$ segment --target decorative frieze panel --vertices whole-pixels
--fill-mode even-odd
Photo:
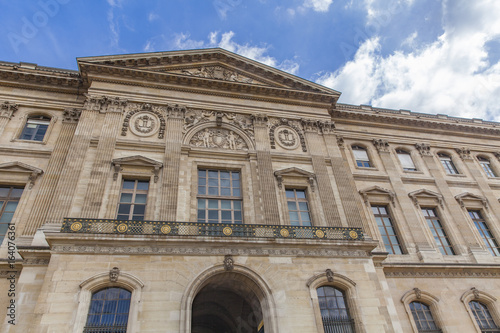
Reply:
[[[147,103],[143,104],[138,104],[134,103],[129,105],[129,111],[125,117],[122,127],[121,135],[125,136],[129,128],[133,134],[143,137],[147,137],[152,136],[158,133],[158,138],[163,140],[165,133],[165,128],[166,124],[164,116],[166,110],[165,106],[152,105]]]
[[[236,150],[248,149],[246,142],[238,134],[233,131],[227,129],[212,127],[206,128],[196,133],[191,139],[189,143],[191,146],[209,148],[214,148]]]
[[[0,105],[0,117],[2,117],[10,119],[14,113],[15,112],[18,110],[18,104],[11,104],[10,102],[6,101]]]
[[[307,152],[307,149],[304,136],[298,121],[293,121],[283,118],[278,119],[271,119],[271,126],[269,130],[270,144],[272,149],[276,149],[276,141],[282,147],[286,149],[296,149],[300,144],[303,152]]]

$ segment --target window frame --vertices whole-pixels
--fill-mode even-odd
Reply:
[[[113,286],[115,287],[105,287],[96,291],[92,292],[89,309],[87,313],[87,318],[84,329],[84,332],[99,332],[103,329],[122,327],[124,326],[126,333],[128,322],[128,318],[130,314],[130,304],[132,296],[132,292],[125,288],[119,287]],[[116,300],[115,312],[111,313],[114,315],[113,325],[104,325],[88,326],[92,308],[94,301],[96,302],[102,301],[102,306],[99,312],[92,312],[92,315],[98,314],[101,322],[104,311],[106,304],[114,300]],[[126,313],[127,317],[127,320],[125,324],[120,326],[116,325],[116,321],[117,317],[120,313],[118,311],[119,303],[121,299],[121,294],[122,289],[128,293],[126,300],[128,300],[128,308]],[[115,289],[119,290],[119,294],[116,299],[111,299],[107,298],[99,299],[95,300],[94,297],[99,293],[109,289]],[[126,314],[123,311],[121,314]]]
[[[222,211],[230,211],[231,215],[230,224],[245,224],[244,215],[243,184],[242,178],[243,174],[241,169],[206,167],[198,166],[196,169],[196,204],[195,203],[196,211],[195,218],[198,223],[228,223],[222,221],[224,220],[229,221],[229,219],[222,219]],[[214,172],[215,170],[218,174],[218,181],[217,185],[218,191],[218,195],[207,194],[209,187],[209,172]],[[221,187],[221,172],[229,172],[229,179],[231,195],[220,195],[220,189],[225,187]],[[217,200],[217,209],[218,213],[217,222],[210,222],[209,216],[209,212],[216,209],[210,209],[209,204],[209,200]],[[234,196],[234,189],[233,185],[235,180],[233,177],[233,173],[238,173],[239,188],[240,196]],[[200,171],[204,171],[207,173],[205,178],[207,182],[205,185],[200,185]],[[235,222],[238,221],[235,214],[238,210],[233,203],[239,202],[240,207],[239,211],[241,215],[241,222]],[[230,201],[231,205],[230,209],[224,209],[222,206],[223,201]],[[199,212],[204,209],[204,221],[200,221]],[[199,192],[200,186],[205,186],[205,194],[200,194]],[[200,209],[200,200],[205,200],[204,207]]]
[[[497,172],[496,171],[492,165],[491,160],[485,156],[479,155],[480,156],[476,156],[476,158],[483,172],[486,176],[488,178],[498,178]]]
[[[419,206],[420,210],[425,222],[428,229],[431,233],[432,237],[434,240],[433,244],[439,251],[443,255],[457,255],[457,251],[456,251],[449,235],[449,231],[447,229],[443,224],[441,215],[438,211],[437,207],[427,206]],[[448,251],[441,251],[441,248],[446,249],[443,245],[442,238],[443,236],[439,235],[439,233],[434,223],[432,223],[432,229],[429,224],[429,220],[436,221],[439,223],[440,227],[443,230],[444,238],[450,243],[445,247],[450,249],[452,253],[448,253]],[[432,211],[434,215],[433,218],[427,218],[426,213],[425,215],[423,210]],[[436,238],[431,230],[434,229],[439,237],[439,239],[441,246],[438,245]]]
[[[290,226],[313,226],[313,218],[312,214],[311,205],[309,198],[308,192],[306,188],[294,187],[285,187],[285,197],[287,205],[286,210],[288,214],[288,221]],[[290,208],[288,204],[290,202],[295,202],[298,208],[297,213],[299,220],[299,225],[292,225],[291,214]],[[305,211],[300,210],[300,202],[305,202],[307,205],[307,212],[309,216],[309,225],[302,224],[301,213]],[[293,191],[294,195],[294,200],[289,200],[288,193],[289,191]],[[303,192],[305,198],[297,198],[297,191]]]
[[[417,172],[418,170],[412,156],[411,152],[405,149],[401,148],[394,149],[396,154],[400,165],[404,172]],[[407,155],[409,158],[413,166],[413,168],[405,168],[404,164],[401,158],[401,155]]]
[[[17,205],[12,213],[12,218],[6,223],[1,221],[0,225],[7,224],[6,230],[4,235],[0,233],[0,246],[3,241],[9,233],[9,226],[14,224],[13,223],[15,215],[18,210],[19,204],[20,203],[25,189],[23,187],[11,185],[0,185],[0,188],[8,188],[8,194],[4,197],[0,197],[0,201],[2,204],[0,207],[0,219],[2,218],[8,203],[13,201],[17,201]],[[18,189],[22,191],[19,197],[10,197],[14,189]],[[12,198],[18,200],[9,200]]]
[[[417,302],[422,303],[429,307],[431,313],[438,330],[442,330],[446,326],[443,321],[443,317],[439,307],[439,299],[435,296],[430,293],[425,291],[418,288],[414,288],[408,291],[402,296],[401,301],[402,302],[408,317],[411,326],[414,333],[420,333],[426,331],[419,331],[412,312],[410,305],[413,302]]]
[[[438,152],[437,155],[440,162],[441,166],[444,171],[446,175],[450,175],[452,176],[457,175],[461,175],[461,174],[455,163],[453,158],[452,155],[445,152]]]
[[[326,311],[331,312],[327,305],[332,302],[327,301],[332,298],[336,301],[334,303],[337,304],[337,301],[340,297],[345,307],[344,310],[346,314],[346,318],[341,318],[344,316],[339,315],[338,317],[328,316],[326,317],[332,318],[335,323],[335,319],[342,319],[348,321],[352,321],[353,325],[355,322],[350,313],[349,304],[347,301],[346,292],[342,289],[334,286],[328,285],[323,285],[316,288],[318,303],[320,309],[322,322],[324,328],[325,322],[324,323],[325,316],[322,315],[322,312],[326,310]],[[325,296],[318,295],[321,288],[325,289],[326,288],[330,288],[334,290],[334,295],[327,296],[325,291]],[[322,309],[321,304],[321,298],[325,298],[323,303],[327,304],[326,309]],[[337,296],[337,292],[341,293],[341,297]],[[355,332],[355,325],[353,328],[353,333]],[[338,307],[334,309],[342,309]],[[337,310],[340,311],[342,310]]]
[[[480,237],[483,242],[483,244],[492,256],[496,257],[500,256],[500,247],[493,230],[490,226],[491,224],[486,219],[483,215],[484,215],[481,209],[467,208],[467,212],[473,224],[476,228],[474,229],[478,232]],[[482,222],[486,227],[486,229],[479,228],[477,222]],[[489,232],[490,238],[485,237],[484,232],[485,231]],[[476,213],[480,218],[474,218],[471,213]],[[491,246],[490,240],[491,242],[497,246]],[[494,254],[495,250],[496,249],[497,254]]]
[[[102,272],[89,277],[80,284],[80,289],[78,305],[76,315],[72,326],[73,328],[72,333],[81,333],[86,325],[91,299],[93,294],[98,291],[108,287],[116,287],[125,289],[131,292],[131,297],[127,327],[127,332],[138,332],[140,323],[138,320],[139,307],[144,286],[144,283],[137,277],[126,272],[120,271],[116,282],[112,282],[110,278],[110,272]]]
[[[380,241],[381,241],[383,245],[385,250],[387,250],[387,244],[391,247],[392,252],[386,251],[390,254],[397,255],[401,255],[405,254],[404,248],[401,239],[400,235],[401,233],[396,225],[393,220],[392,213],[388,204],[382,204],[370,203],[370,207],[371,213],[374,219],[377,230],[381,237]],[[394,231],[394,235],[398,241],[397,245],[401,253],[395,253],[393,243],[386,244],[383,239],[384,236],[380,231],[380,228],[377,222],[377,217],[388,217],[391,223],[391,227]],[[375,207],[380,213],[380,208],[384,208],[387,213],[384,215],[380,214],[380,216],[376,215],[373,210]],[[385,231],[387,231],[385,224],[383,226]],[[390,237],[388,235],[384,235],[388,238],[390,241]]]
[[[495,297],[483,291],[473,287],[467,291],[461,296],[461,300],[476,330],[476,332],[481,333],[482,331],[477,322],[471,308],[469,304],[472,301],[476,301],[480,302],[487,307],[492,317],[495,324],[500,328],[500,315],[498,311],[498,307],[496,306],[497,300]]]
[[[121,184],[115,216],[117,220],[121,220],[118,215],[126,215],[124,214],[120,214],[120,204],[130,204],[131,206],[128,215],[128,219],[123,221],[142,221],[146,220],[147,215],[148,211],[148,203],[150,194],[151,184],[150,180],[143,179],[139,178],[125,177],[121,177]],[[134,210],[136,205],[144,206],[144,210],[143,219],[136,220],[133,218],[134,214]],[[141,195],[145,191],[146,193],[146,201],[144,204],[140,203],[136,203],[135,200],[137,194]],[[132,192],[128,191],[130,189],[126,189],[125,193],[123,187],[126,181],[134,181],[134,188]],[[138,182],[148,182],[148,189],[146,190],[137,190],[137,186]],[[122,194],[128,194],[132,194],[132,201],[128,203],[126,202],[121,202]]]
[[[356,168],[365,169],[373,169],[375,168],[367,147],[360,144],[359,144],[353,143],[355,144],[351,144],[350,148],[351,150],[354,162]],[[355,151],[364,151],[366,155],[366,160],[358,160],[356,155]],[[360,165],[359,165],[358,161],[362,164],[362,165]],[[363,165],[366,163],[368,165]]]
[[[39,144],[43,144],[43,145],[47,144],[49,138],[54,125],[57,121],[57,117],[46,113],[41,113],[37,112],[35,113],[28,113],[23,115],[21,119],[20,124],[17,130],[12,137],[11,142],[22,142]],[[45,132],[42,140],[32,140],[22,139],[21,137],[30,119],[34,119],[43,117],[49,120],[48,126]]]

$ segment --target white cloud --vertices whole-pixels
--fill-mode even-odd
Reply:
[[[480,0],[473,2],[462,0],[444,1],[443,28],[445,32],[435,41],[409,53],[398,51],[386,56],[381,54],[381,40],[376,37],[367,40],[361,44],[352,61],[347,62],[343,67],[332,73],[326,73],[319,78],[318,82],[343,92],[340,102],[358,104],[370,104],[381,107],[411,109],[418,112],[437,113],[473,118],[480,118],[500,121],[500,61],[493,64],[488,63],[488,52],[484,44],[500,37],[500,23],[497,16],[500,11],[500,2],[493,0]],[[412,40],[413,34],[408,40]]]
[[[373,24],[377,25],[386,26],[390,21],[393,16],[396,15],[402,11],[408,9],[414,2],[414,0],[364,0],[364,4],[367,15],[367,24]]]
[[[305,0],[303,6],[307,8],[311,8],[315,11],[320,12],[326,12],[328,11],[330,6],[333,2],[333,0]]]
[[[190,33],[184,33],[176,34],[174,38],[174,47],[178,49],[193,49],[202,48],[219,47],[246,57],[293,74],[297,73],[299,69],[299,64],[291,60],[285,60],[280,63],[273,57],[268,55],[267,54],[269,46],[258,46],[247,44],[240,44],[234,41],[233,38],[235,34],[233,31],[229,31],[221,34],[220,36],[218,32],[211,32],[208,36],[208,42],[201,40],[196,40],[190,39]]]
[[[415,47],[416,43],[415,45],[416,38],[418,37],[418,33],[419,32],[415,31],[404,40],[401,44],[401,46],[407,46],[411,48]]]
[[[150,13],[149,13],[148,17],[148,21],[151,22],[156,20],[159,19],[159,15],[152,12]]]

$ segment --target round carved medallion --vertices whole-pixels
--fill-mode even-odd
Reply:
[[[167,225],[165,225],[161,227],[161,232],[164,234],[169,234],[171,231],[171,227]]]
[[[229,236],[231,235],[233,231],[232,230],[230,227],[224,227],[223,230],[224,235]]]
[[[358,233],[355,231],[353,230],[349,232],[349,236],[353,239],[357,239],[358,237]]]
[[[322,238],[326,235],[325,234],[322,230],[316,230],[316,231],[315,233],[318,238]]]
[[[149,112],[139,112],[132,116],[130,120],[130,130],[136,135],[145,137],[155,135],[153,134],[157,133],[160,126],[160,121],[157,115]]]
[[[76,232],[82,229],[82,224],[80,222],[76,222],[72,224],[70,228],[71,228],[72,231]]]
[[[116,229],[117,229],[118,232],[123,233],[127,231],[128,230],[128,226],[126,224],[122,223],[123,224],[119,224]]]
[[[275,129],[275,137],[277,138],[277,142],[282,148],[291,150],[295,149],[299,146],[300,142],[299,137],[296,131],[290,127],[288,126],[280,126]]]
[[[289,235],[289,231],[286,229],[281,229],[280,232],[281,236],[284,237],[288,237]]]

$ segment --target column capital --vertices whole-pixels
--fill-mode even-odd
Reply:
[[[19,106],[18,104],[13,104],[8,101],[3,101],[5,102],[1,104],[0,111],[0,117],[2,117],[10,119],[15,111],[17,111]]]
[[[381,139],[375,139],[372,141],[379,153],[382,152],[389,152],[389,144],[387,140]]]
[[[79,121],[81,114],[82,110],[80,109],[75,108],[71,108],[69,109],[65,109],[63,112],[63,123],[75,123]]]
[[[419,143],[415,144],[416,149],[418,150],[421,156],[430,156],[432,155],[430,151],[430,145],[425,143]]]
[[[455,150],[459,155],[462,160],[468,160],[472,159],[470,151],[470,149],[465,147],[461,147],[463,148],[456,148]]]

